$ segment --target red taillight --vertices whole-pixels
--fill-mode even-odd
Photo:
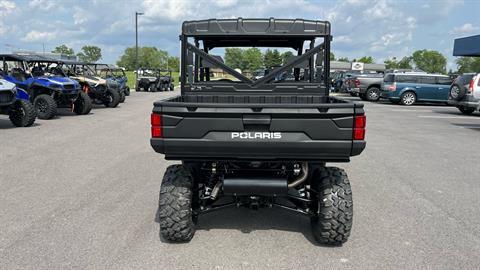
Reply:
[[[151,136],[154,138],[159,138],[163,137],[162,117],[162,115],[160,114],[152,113],[151,116]]]
[[[394,83],[388,86],[388,90],[391,91],[396,91],[396,84],[394,81]]]
[[[354,81],[355,87],[359,87],[360,86],[360,82],[359,79],[355,79]]]
[[[353,136],[353,140],[363,140],[365,139],[366,117],[365,115],[358,115],[354,117],[354,125]]]
[[[470,80],[468,88],[468,94],[471,94],[473,92],[474,86],[475,77],[474,77]]]

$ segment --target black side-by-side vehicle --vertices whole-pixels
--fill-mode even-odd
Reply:
[[[243,206],[255,209],[262,207],[278,207],[309,216],[313,233],[319,243],[335,245],[343,243],[348,239],[352,225],[352,193],[347,175],[343,169],[325,166],[327,162],[349,162],[351,156],[359,155],[365,147],[365,127],[366,121],[363,104],[350,102],[329,96],[329,60],[331,35],[329,22],[297,19],[215,19],[183,22],[181,37],[181,95],[155,102],[151,118],[151,145],[156,152],[164,154],[167,160],[179,160],[183,163],[166,168],[160,191],[159,206],[160,235],[167,241],[188,241],[193,237],[198,217],[209,212],[234,206]],[[284,65],[274,69],[262,78],[253,80],[225,64],[217,57],[213,57],[214,49],[227,47],[280,47],[293,50],[298,54]],[[229,77],[216,80],[210,77],[212,65],[224,71]],[[292,80],[283,80],[285,74],[291,74]]]

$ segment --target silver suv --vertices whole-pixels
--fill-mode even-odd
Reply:
[[[458,108],[462,113],[467,114],[471,114],[477,110],[480,110],[480,74],[472,73],[467,73],[458,76],[453,82],[450,88],[450,91],[448,103]]]

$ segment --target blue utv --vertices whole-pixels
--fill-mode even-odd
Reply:
[[[119,88],[124,92],[125,96],[129,96],[130,94],[130,89],[128,85],[127,86],[128,79],[127,77],[124,69],[113,65],[103,64],[94,64],[94,68],[97,73],[100,77],[108,80],[112,80],[119,84]]]
[[[38,55],[18,54],[1,54],[0,59],[3,63],[4,79],[15,84],[19,88],[26,90],[35,108],[38,118],[43,119],[51,119],[57,115],[57,108],[69,108],[78,115],[88,114],[92,108],[92,103],[90,97],[81,91],[80,84],[76,81],[64,76],[63,71],[59,68],[57,60]]]
[[[3,79],[0,79],[0,110],[0,114],[7,114],[12,124],[18,127],[26,127],[31,126],[34,122],[36,118],[36,113],[34,107],[29,100],[29,95],[22,89],[17,88],[14,84],[7,81]],[[0,78],[1,78],[3,72],[0,67]]]

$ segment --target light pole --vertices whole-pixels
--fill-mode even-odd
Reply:
[[[138,17],[139,15],[143,15],[145,13],[139,12],[135,12],[135,67],[136,81],[138,78]]]

